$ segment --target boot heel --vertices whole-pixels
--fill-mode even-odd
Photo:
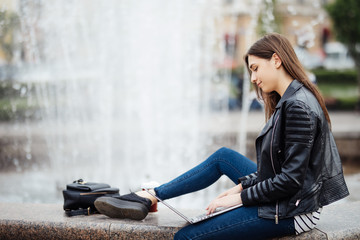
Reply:
[[[157,203],[155,203],[155,204],[151,206],[149,212],[157,212],[158,211],[157,208]]]

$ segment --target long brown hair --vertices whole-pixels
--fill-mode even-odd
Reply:
[[[330,117],[326,108],[324,100],[316,85],[311,82],[308,77],[303,67],[298,59],[296,54],[288,39],[282,35],[277,33],[272,33],[266,35],[254,43],[250,48],[244,57],[250,76],[251,72],[248,65],[248,60],[249,54],[261,58],[270,60],[275,52],[278,55],[282,62],[282,65],[287,73],[294,79],[298,80],[300,82],[308,89],[312,92],[318,101],[324,113],[329,125],[331,125]],[[264,101],[265,107],[265,114],[266,120],[269,120],[271,116],[274,112],[275,108],[281,97],[278,93],[274,91],[270,93],[266,93],[261,90],[256,84],[253,84],[256,90],[257,95],[259,99]]]

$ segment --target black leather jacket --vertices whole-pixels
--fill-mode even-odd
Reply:
[[[298,81],[294,80],[289,86],[277,105],[275,111],[256,140],[257,164],[257,172],[239,179],[243,188],[241,195],[244,206],[259,205],[258,216],[276,220],[314,211],[321,207],[331,203],[347,196],[349,193],[344,179],[341,162],[334,139],[320,105],[314,95]]]

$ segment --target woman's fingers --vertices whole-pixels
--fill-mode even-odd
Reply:
[[[219,207],[230,207],[239,204],[243,203],[242,202],[240,195],[240,194],[237,193],[237,194],[228,195],[221,198],[214,199],[209,205],[206,209],[207,210],[207,214],[211,214],[212,213]]]
[[[218,204],[219,199],[214,199],[209,205],[206,209],[207,213],[207,215],[208,215],[214,212],[216,209],[217,208],[219,207]]]
[[[215,198],[209,205],[205,210],[207,211],[207,214],[211,214],[212,213],[219,207],[229,207],[242,203],[241,198],[239,193],[242,191],[242,186],[240,183],[232,188],[222,193]]]

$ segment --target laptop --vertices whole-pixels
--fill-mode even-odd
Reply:
[[[166,202],[162,200],[152,193],[147,189],[145,189],[148,193],[157,199],[167,207],[182,218],[188,222],[188,223],[193,224],[203,221],[216,216],[232,210],[242,206],[242,204],[240,204],[227,208],[219,208],[213,213],[208,215],[205,213],[195,217],[191,218],[189,218],[179,211]]]

